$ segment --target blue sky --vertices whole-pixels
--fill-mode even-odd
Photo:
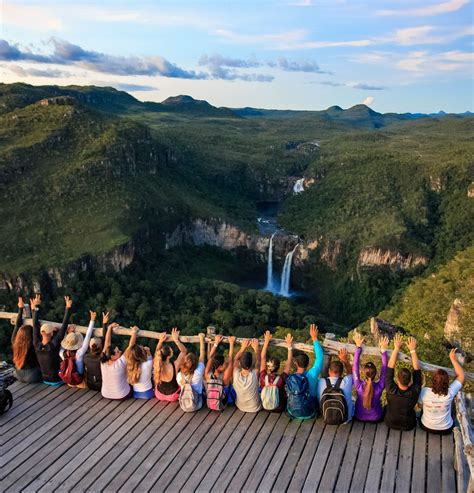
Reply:
[[[110,85],[130,92],[139,99],[160,101],[171,95],[187,94],[219,106],[306,109],[323,109],[335,104],[345,107],[364,102],[380,112],[474,111],[473,76],[473,3],[469,0],[353,0],[181,1],[59,0],[31,1],[2,0],[0,7],[0,63],[3,82],[23,81],[32,84],[82,84]]]

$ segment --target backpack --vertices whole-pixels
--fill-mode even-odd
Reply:
[[[325,378],[326,384],[326,389],[322,392],[320,402],[323,420],[326,424],[337,425],[345,423],[348,419],[348,406],[343,392],[340,388],[343,379],[340,376],[333,387],[329,378]]]
[[[66,355],[66,351],[64,354],[64,359],[61,361],[60,366],[59,375],[63,382],[68,385],[75,386],[81,384],[83,380],[83,376],[77,372],[77,369],[75,361],[75,355]]]
[[[181,409],[185,412],[193,412],[201,409],[202,405],[202,395],[195,391],[192,386],[189,379],[185,377],[185,383],[181,390],[179,398],[179,402]]]
[[[303,374],[291,374],[287,377],[285,386],[287,395],[287,411],[291,418],[306,419],[312,419],[317,413],[317,401],[313,399],[309,391],[309,383],[307,377]]]
[[[278,408],[280,404],[279,391],[277,384],[281,376],[277,376],[274,380],[273,384],[269,384],[269,379],[268,375],[265,375],[265,384],[261,391],[261,397],[262,405],[264,409],[269,411],[273,411]]]
[[[222,411],[225,409],[227,402],[227,396],[225,392],[223,383],[219,378],[215,378],[214,375],[210,375],[206,390],[206,395],[207,407],[211,410],[218,411]]]

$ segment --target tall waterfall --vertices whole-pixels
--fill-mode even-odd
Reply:
[[[290,283],[291,273],[292,259],[295,251],[299,244],[297,244],[292,251],[289,252],[286,256],[282,273],[281,282],[280,295],[287,297],[290,295]]]
[[[268,253],[267,272],[267,281],[266,288],[265,288],[267,291],[274,292],[275,289],[273,275],[273,239],[276,233],[275,231],[270,238]]]
[[[293,192],[296,194],[300,193],[304,191],[304,178],[301,178],[296,181],[293,187]]]

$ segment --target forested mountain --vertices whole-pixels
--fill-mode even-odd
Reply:
[[[0,173],[2,188],[0,267],[5,282],[1,300],[11,307],[12,292],[41,284],[50,298],[66,289],[73,290],[82,309],[90,303],[113,309],[116,316],[155,328],[179,322],[189,333],[213,321],[227,330],[238,327],[243,335],[280,325],[300,327],[313,317],[339,333],[377,313],[416,332],[430,330],[441,338],[445,319],[455,298],[470,298],[467,282],[456,279],[454,266],[471,264],[474,227],[474,176],[473,145],[474,118],[470,115],[380,114],[363,105],[344,110],[338,107],[306,112],[219,108],[183,95],[157,103],[144,103],[113,88],[0,85]],[[257,219],[262,202],[276,205],[282,235],[289,238],[277,248],[276,264],[284,262],[285,249],[300,242],[294,258],[293,288],[304,293],[303,299],[283,299],[247,286],[263,285],[269,236],[259,234]],[[410,306],[430,308],[430,316],[418,327],[419,317],[402,302],[410,298]],[[428,283],[432,275],[450,276],[452,287]],[[472,309],[471,299],[464,299],[461,327]],[[301,178],[304,192],[293,194],[293,184]],[[425,305],[420,301],[429,290],[430,300]],[[50,315],[55,315],[55,305],[49,304]]]

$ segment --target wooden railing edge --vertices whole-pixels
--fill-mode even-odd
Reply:
[[[341,348],[346,348],[349,353],[354,353],[356,348],[355,344],[340,342],[335,340],[327,334],[322,343],[322,345],[326,353],[336,355]],[[420,366],[422,370],[429,371],[435,371],[438,369],[444,369],[452,377],[456,376],[453,368],[448,368],[425,362],[420,360]],[[138,330],[138,337],[153,339],[159,339],[160,332],[145,330]],[[296,342],[292,345],[294,349],[310,353],[314,353],[313,346],[309,344]],[[380,348],[371,346],[363,346],[363,355],[380,356]],[[113,333],[117,335],[131,336],[131,329],[120,326],[115,328]],[[13,312],[0,312],[0,319],[10,319],[13,324],[16,319],[17,314]],[[181,334],[180,339],[183,343],[199,343],[199,336],[182,336]],[[270,346],[286,348],[287,346],[284,340],[280,339],[271,339]],[[410,363],[412,359],[407,355],[399,352],[398,361]],[[469,372],[465,372],[465,379],[474,382],[474,373]],[[88,327],[76,325],[76,330],[84,334],[86,333]],[[93,335],[102,336],[102,328],[96,328]],[[43,320],[41,321],[60,326],[60,323]],[[228,344],[228,337],[223,335],[223,342]],[[171,342],[172,340],[169,334],[165,342]],[[206,336],[206,342],[209,343],[213,340]],[[246,338],[236,338],[237,343]],[[31,322],[31,319],[25,319],[25,322]],[[391,350],[386,350],[390,356]]]
[[[455,467],[457,478],[457,487],[458,491],[472,493],[474,490],[474,456],[473,433],[471,424],[469,420],[465,402],[465,396],[464,392],[459,392],[455,399],[456,418],[457,422],[453,431],[455,446],[455,452],[454,456],[455,462]]]

